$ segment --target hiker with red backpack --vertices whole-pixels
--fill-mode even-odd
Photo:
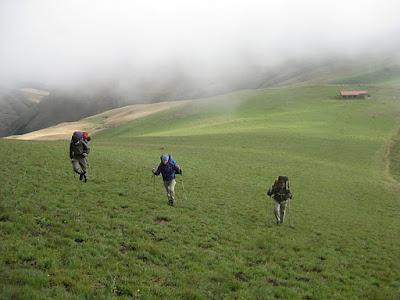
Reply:
[[[89,146],[90,138],[87,132],[75,131],[72,136],[70,144],[70,149],[69,154],[73,168],[74,172],[80,175],[79,179],[86,183],[88,178],[87,170],[88,168],[88,162],[87,157],[90,151]]]
[[[272,186],[267,192],[267,195],[273,198],[275,203],[274,208],[274,216],[275,214],[277,224],[283,224],[285,216],[285,212],[289,202],[292,197],[289,187],[289,180],[287,176],[279,176]]]
[[[161,174],[163,179],[165,189],[166,189],[168,200],[168,205],[173,206],[175,205],[175,192],[174,190],[176,182],[175,179],[175,174],[182,174],[182,170],[170,154],[165,154],[160,157],[161,161],[157,168],[152,169],[153,175],[158,176]]]

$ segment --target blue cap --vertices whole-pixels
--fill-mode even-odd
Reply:
[[[164,162],[169,161],[169,155],[165,154],[161,156],[162,161]]]

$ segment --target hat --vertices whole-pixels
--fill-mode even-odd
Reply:
[[[165,154],[164,153],[161,157],[161,159],[164,163],[165,162],[169,161],[169,155]]]

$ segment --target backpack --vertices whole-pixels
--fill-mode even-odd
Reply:
[[[278,176],[278,181],[277,179],[276,183],[280,181],[284,181],[285,183],[285,189],[288,190],[289,190],[289,180],[288,176],[285,176],[281,175],[283,176]]]
[[[169,160],[171,163],[172,164],[175,166],[177,165],[176,161],[169,153]]]
[[[275,194],[274,199],[278,201],[286,200],[288,199],[292,199],[292,194],[290,193],[289,186],[289,180],[287,176],[278,176],[278,179],[275,180],[273,186],[269,191],[268,189],[267,195],[270,196],[273,194]],[[285,182],[285,186],[284,188],[285,192],[283,194],[279,192],[277,194],[276,192],[277,190],[275,189],[279,188],[279,183],[281,182]]]
[[[82,132],[80,131],[77,131],[73,132],[72,138],[75,140],[82,140],[83,136]]]
[[[73,132],[73,137],[72,135],[73,140],[77,140],[76,141],[80,140],[89,141],[90,139],[89,133],[85,131],[81,132],[83,131],[77,131]]]
[[[83,139],[88,140],[89,140],[89,133],[85,131],[81,133],[83,134],[82,135]]]

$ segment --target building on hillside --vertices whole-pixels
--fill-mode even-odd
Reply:
[[[341,91],[340,94],[341,98],[344,99],[365,99],[366,97],[370,97],[370,96],[367,90],[352,90],[348,91]]]

